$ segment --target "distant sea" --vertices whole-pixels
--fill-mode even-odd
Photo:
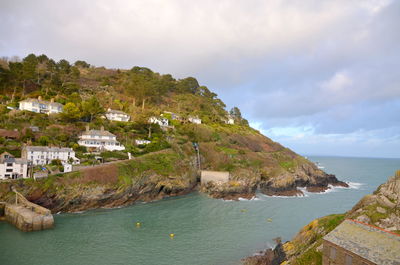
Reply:
[[[350,209],[360,198],[373,191],[400,167],[400,159],[354,158],[332,157],[307,157],[313,161],[317,161],[325,167],[326,172],[335,174],[341,180],[347,181],[351,188],[335,188],[324,194],[307,194],[303,197],[270,197],[260,194],[253,200],[227,201],[211,199],[202,194],[196,193],[149,203],[139,203],[129,207],[107,210],[103,209],[74,214],[55,215],[56,227],[51,230],[28,233],[21,232],[7,223],[0,223],[0,265],[7,265],[110,265],[115,264],[126,265],[130,264],[179,265],[201,264],[214,265],[240,264],[240,259],[273,245],[273,238],[280,237],[285,241],[290,240],[300,228],[316,218],[333,213],[342,213]],[[174,239],[169,238],[170,233],[175,233]],[[137,222],[141,223],[141,227],[135,227]]]

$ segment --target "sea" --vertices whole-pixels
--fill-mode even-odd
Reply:
[[[324,193],[307,193],[302,197],[271,197],[260,194],[250,200],[229,201],[209,198],[205,194],[197,193],[146,203],[137,203],[131,206],[115,209],[100,209],[79,213],[55,214],[55,228],[50,230],[25,233],[4,222],[0,222],[0,265],[122,265],[135,264],[142,265],[235,265],[240,264],[241,259],[266,248],[274,246],[274,239],[279,237],[284,241],[290,240],[303,226],[316,218],[335,213],[343,213],[351,209],[363,196],[372,192],[400,168],[400,159],[332,157],[307,157],[312,161],[320,163],[326,172],[334,174],[340,179],[349,183],[350,188],[333,188]]]

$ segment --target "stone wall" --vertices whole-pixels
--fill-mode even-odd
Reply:
[[[229,172],[221,171],[210,171],[202,170],[201,173],[201,183],[202,185],[207,184],[207,182],[213,181],[216,182],[224,183],[228,182],[230,178],[230,174]]]
[[[351,252],[332,243],[325,240],[323,242],[323,265],[343,265],[347,264],[346,261],[346,255],[348,255],[352,257],[352,265],[378,265],[361,257]],[[331,248],[335,248],[336,252],[333,258],[331,255]]]
[[[54,227],[54,217],[50,214],[42,214],[34,211],[21,205],[6,204],[4,213],[6,221],[15,226],[19,229],[26,232],[30,231],[34,231],[48,229]]]

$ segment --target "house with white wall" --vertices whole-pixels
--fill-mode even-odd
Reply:
[[[21,110],[25,110],[38,113],[44,113],[50,115],[50,114],[54,114],[61,113],[63,110],[63,105],[54,101],[54,99],[51,99],[51,101],[47,101],[43,100],[40,96],[36,99],[34,98],[30,98],[20,101],[19,104],[19,109]]]
[[[43,165],[50,164],[54,160],[60,160],[62,164],[79,164],[80,160],[75,157],[75,151],[71,148],[48,147],[46,146],[25,146],[22,150],[21,157],[30,161],[31,161],[33,165]]]
[[[29,163],[27,159],[21,158],[16,158],[8,152],[5,152],[0,155],[0,179],[11,179],[28,178],[28,167]]]
[[[114,151],[118,151],[126,149],[123,145],[118,142],[115,135],[105,130],[103,126],[102,126],[100,130],[90,130],[88,125],[85,131],[81,134],[80,139],[78,142],[79,145],[84,146],[88,148],[92,148],[100,150]]]
[[[234,124],[234,120],[232,116],[231,115],[227,115],[225,120],[223,121],[227,124],[233,125]]]
[[[188,119],[189,122],[196,124],[201,124],[202,122],[202,120],[196,116],[189,116]]]
[[[169,122],[167,118],[161,117],[156,117],[154,116],[149,118],[148,122],[153,124],[157,124],[161,127],[165,127],[169,126]]]
[[[135,142],[136,145],[146,145],[151,143],[151,141],[143,139],[136,139]]]
[[[105,115],[108,120],[116,121],[127,122],[130,120],[130,115],[122,111],[117,110],[113,110],[109,108],[106,113]]]

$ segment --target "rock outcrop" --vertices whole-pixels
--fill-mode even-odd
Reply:
[[[292,240],[287,242],[282,245],[284,252],[285,260],[282,264],[298,264],[321,265],[322,261],[320,249],[322,241],[321,238],[330,232],[346,218],[354,219],[358,221],[376,226],[400,234],[400,171],[397,171],[394,177],[392,177],[385,183],[378,187],[375,192],[362,198],[350,211],[345,214],[341,214],[331,215],[316,219],[301,229]],[[256,257],[249,257],[243,260],[246,265],[253,265],[270,264],[269,261],[276,251],[270,249],[263,252]],[[339,181],[338,185],[341,185]]]

